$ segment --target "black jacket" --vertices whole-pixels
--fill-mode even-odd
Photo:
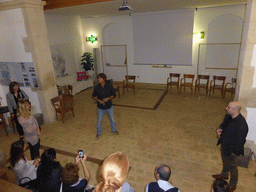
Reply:
[[[103,100],[105,98],[109,97],[113,95],[115,99],[116,96],[115,91],[112,85],[109,81],[106,81],[104,88],[103,86],[102,88],[101,84],[97,84],[94,89],[92,96],[92,97],[96,97],[101,100]],[[102,104],[98,102],[97,103],[97,107],[100,109],[107,109],[111,108],[112,104],[112,101],[110,100],[108,101],[103,104]]]
[[[226,114],[224,119],[221,125],[220,124],[220,129],[222,129],[223,130],[218,141],[217,145],[222,144],[222,149],[225,155],[230,156],[231,154],[232,153],[238,156],[240,155],[244,155],[244,145],[246,141],[246,137],[248,132],[248,126],[244,117],[240,114],[235,118],[233,120],[231,116],[232,115]]]

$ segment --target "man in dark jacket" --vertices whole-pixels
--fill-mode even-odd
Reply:
[[[157,180],[157,182],[152,182],[146,185],[145,192],[180,192],[179,189],[173,186],[172,185],[172,184],[168,182],[171,175],[171,171],[170,167],[164,164],[161,164],[157,166],[155,172],[155,176]]]
[[[102,125],[101,125],[104,114],[107,113],[108,116],[110,120],[111,129],[114,134],[118,135],[118,131],[116,129],[116,123],[114,119],[113,110],[112,99],[116,97],[115,91],[112,85],[109,81],[106,81],[106,76],[104,73],[100,73],[97,78],[99,83],[94,88],[94,90],[92,96],[95,101],[97,101],[97,133],[96,138],[100,138],[99,137],[102,133]]]
[[[244,117],[240,114],[241,106],[240,102],[230,102],[226,109],[227,113],[222,123],[217,131],[217,133],[220,137],[218,141],[217,145],[221,144],[221,155],[223,164],[223,168],[221,174],[213,175],[213,178],[218,179],[220,178],[228,180],[229,172],[231,177],[230,180],[231,192],[233,192],[236,188],[238,177],[237,160],[237,156],[244,155],[244,145],[246,141],[246,137],[248,132],[248,126]]]

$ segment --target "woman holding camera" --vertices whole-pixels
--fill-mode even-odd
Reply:
[[[16,128],[20,136],[20,138],[22,138],[24,137],[24,133],[22,127],[18,121],[17,117],[18,101],[21,100],[29,100],[29,98],[27,94],[22,90],[20,88],[18,82],[17,82],[14,81],[9,84],[9,94],[8,92],[6,96],[7,100],[7,103],[10,115],[11,115],[14,120],[16,124]]]
[[[63,168],[62,175],[62,179],[61,177],[62,182],[61,186],[62,192],[71,192],[69,191],[76,192],[81,192],[85,191],[85,189],[90,179],[90,174],[88,169],[86,165],[86,161],[87,157],[85,154],[83,157],[79,157],[79,155],[78,155],[75,160],[75,163],[69,163]],[[78,165],[79,161],[80,161],[83,167],[84,171],[85,178],[83,178],[79,177],[79,169]]]

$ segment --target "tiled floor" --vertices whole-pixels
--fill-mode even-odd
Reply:
[[[152,108],[156,103],[164,92],[165,86],[158,85],[138,84],[135,97],[131,89],[125,93],[125,96],[121,95],[121,99],[115,98],[113,103],[142,107],[142,108],[135,108],[119,106],[114,106],[114,115],[120,135],[114,135],[111,131],[108,118],[104,115],[103,124],[103,135],[98,139],[95,138],[96,134],[96,104],[91,97],[92,89],[85,90],[75,96],[75,118],[73,118],[71,113],[66,115],[64,124],[60,120],[50,124],[46,124],[42,126],[42,130],[41,143],[48,146],[71,152],[76,153],[78,149],[82,149],[89,156],[101,159],[116,151],[121,151],[128,155],[130,162],[131,169],[129,175],[128,180],[137,192],[143,192],[145,185],[149,182],[154,181],[154,169],[158,164],[163,163],[168,164],[172,168],[171,183],[179,188],[181,192],[197,192],[210,191],[210,187],[213,181],[211,175],[214,173],[220,173],[222,166],[219,149],[216,145],[217,140],[215,130],[223,120],[227,103],[231,100],[229,94],[223,100],[218,91],[213,96],[209,97],[203,94],[191,95],[187,88],[186,93],[177,94],[176,88],[168,92],[159,106],[157,110],[143,109],[144,108]],[[256,166],[255,162],[251,161],[248,169],[239,167],[239,179],[237,192],[245,191],[250,192],[256,191],[256,177],[254,177]],[[0,148],[8,152],[12,142],[18,139],[18,134],[11,133],[8,139],[3,132],[0,136]],[[89,168],[92,175],[91,184],[97,184],[96,178],[98,165],[93,163],[88,163]],[[74,160],[68,156],[58,155],[58,159],[62,165]]]

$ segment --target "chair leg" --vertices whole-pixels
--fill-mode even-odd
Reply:
[[[63,123],[64,123],[64,114],[61,114]]]
[[[125,87],[123,87],[123,95],[125,91]]]
[[[74,109],[72,109],[73,118],[74,117],[75,117],[74,113]]]

